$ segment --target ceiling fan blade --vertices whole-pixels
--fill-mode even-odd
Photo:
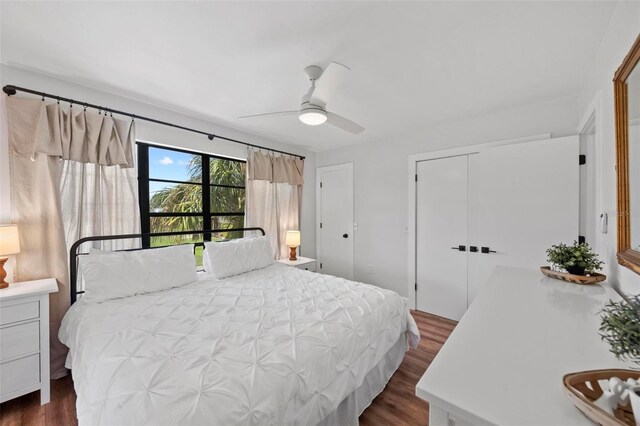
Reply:
[[[353,134],[358,134],[365,130],[362,126],[346,118],[336,114],[327,111],[327,122],[330,124]]]
[[[315,84],[315,90],[311,93],[310,102],[317,105],[326,105],[331,96],[336,93],[342,83],[351,69],[346,66],[337,62],[331,62],[323,72],[321,76]]]
[[[300,111],[296,110],[292,110],[290,111],[286,111],[274,112],[258,114],[249,115],[237,117],[238,119],[242,119],[258,117],[265,116],[281,116],[294,115],[298,115]]]

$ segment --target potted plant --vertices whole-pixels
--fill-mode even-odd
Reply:
[[[579,243],[575,240],[572,246],[560,243],[547,249],[547,259],[553,266],[562,268],[572,275],[576,275],[583,276],[588,273],[601,270],[603,264],[587,243]]]
[[[624,361],[630,361],[640,366],[640,295],[626,297],[620,302],[609,301],[605,306],[601,312],[601,326],[599,330],[601,338],[609,344],[611,352],[615,355],[617,359]]]
[[[605,425],[640,425],[640,344],[640,296],[623,296],[623,300],[618,302],[609,300],[600,313],[601,321],[599,332],[601,339],[608,343],[611,351],[619,361],[635,363],[630,369],[617,368],[582,371],[565,375],[563,379],[565,391],[576,407],[596,424]]]

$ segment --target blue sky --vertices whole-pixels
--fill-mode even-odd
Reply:
[[[152,178],[172,180],[183,181],[189,180],[189,175],[187,167],[192,155],[184,153],[160,148],[149,147],[149,177]],[[176,185],[174,184],[159,182],[149,182],[150,198],[159,190],[168,187],[172,187]]]
[[[159,148],[149,147],[149,177],[154,178],[183,181],[187,181],[189,178],[187,167],[192,155],[184,153]]]

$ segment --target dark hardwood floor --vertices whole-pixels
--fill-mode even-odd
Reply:
[[[67,376],[61,379],[51,381],[51,402],[43,406],[40,405],[40,397],[39,392],[34,392],[4,403],[0,404],[0,425],[22,426],[59,425],[69,426],[77,424],[75,402],[76,404],[76,397],[71,376]]]
[[[418,382],[457,324],[458,322],[418,311],[411,312],[420,330],[421,340],[418,348],[408,351],[400,367],[392,377],[384,390],[363,413],[359,418],[361,426],[388,425],[428,425],[428,403],[415,396],[415,387]]]
[[[417,311],[411,311],[418,325],[422,338],[418,349],[408,351],[401,365],[382,392],[365,411],[360,418],[361,426],[384,425],[428,425],[428,404],[415,396],[415,386],[457,324],[457,322]],[[51,381],[51,402],[43,407],[39,402],[39,392],[35,392],[7,402],[0,404],[0,425],[22,426],[55,425],[73,426],[77,424],[75,405],[76,399],[71,376]]]

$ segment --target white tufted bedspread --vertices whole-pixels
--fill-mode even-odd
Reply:
[[[406,300],[393,292],[369,285],[274,264],[266,268],[221,280],[206,278],[178,288],[94,304],[76,303],[65,316],[59,336],[70,349],[68,367],[72,368],[77,400],[77,414],[80,425],[144,424],[247,425],[316,424],[337,407],[340,402],[362,384],[362,380],[404,333],[415,344],[419,338],[417,328],[409,313]]]

